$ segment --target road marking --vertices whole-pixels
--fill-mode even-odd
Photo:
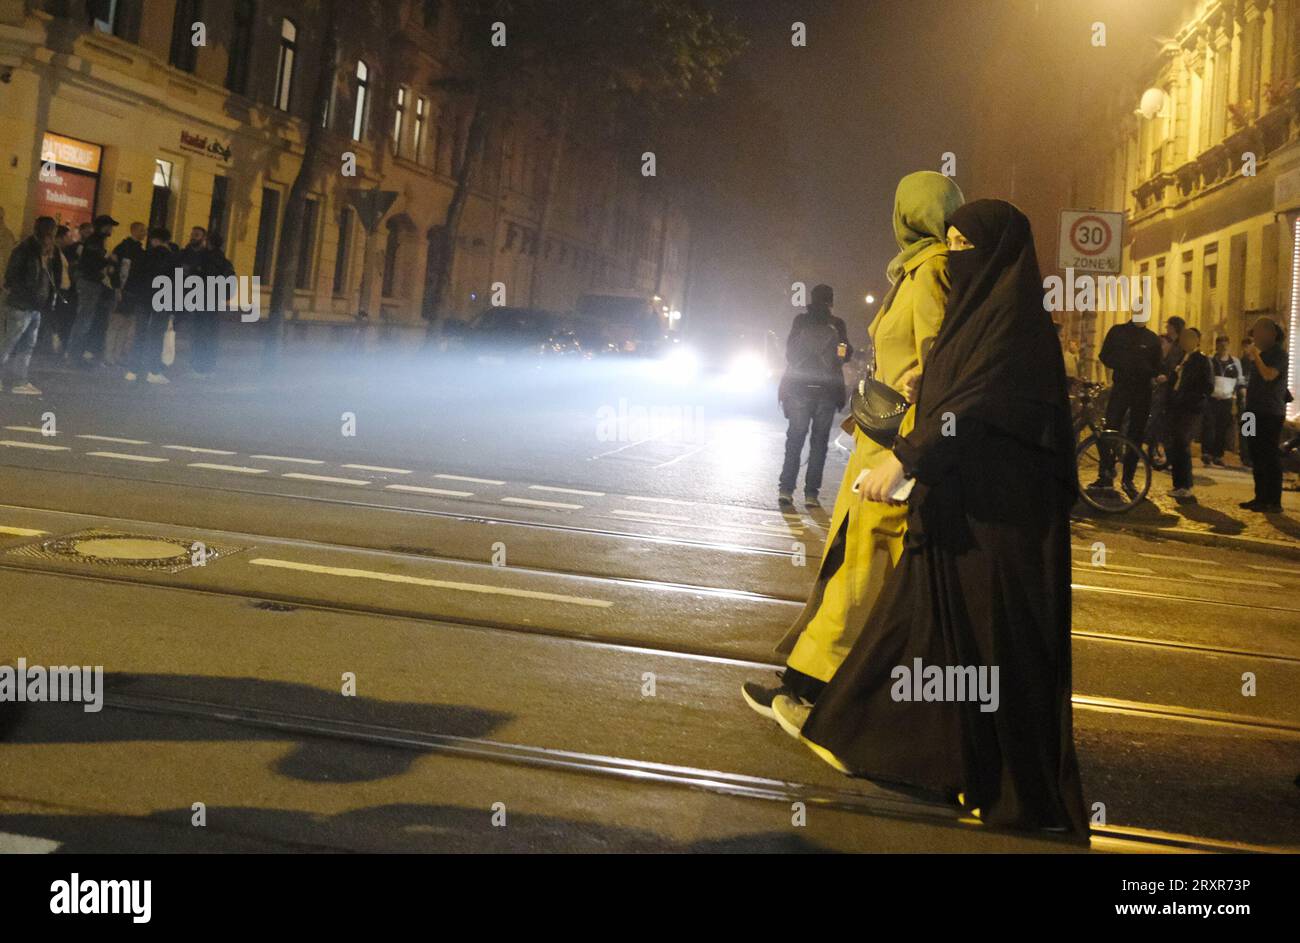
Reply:
[[[61,842],[39,837],[0,832],[0,854],[49,854],[61,847]]]
[[[371,483],[367,480],[354,479],[298,473],[284,473],[282,477],[320,482],[363,486]]]
[[[1252,569],[1272,573],[1284,573],[1290,575],[1295,575],[1300,576],[1300,570],[1282,567],[1256,565],[1248,564],[1246,566]]]
[[[248,561],[250,565],[287,569],[340,577],[372,580],[491,595],[500,595],[608,609],[614,605],[611,601],[472,583],[448,581],[352,568],[336,567],[267,558],[256,558]]]
[[[12,440],[0,440],[0,445],[11,447],[51,451],[70,450],[70,447],[40,443],[24,442]]]
[[[24,536],[28,537],[45,535],[46,531],[27,528],[16,527],[0,525],[0,534],[6,534],[14,536]]]
[[[1155,575],[1153,570],[1147,568],[1122,566],[1108,563],[1103,565],[1091,565],[1073,564],[1072,569],[1099,572],[1112,571],[1120,575],[1141,575],[1150,576]]]
[[[219,471],[247,474],[262,474],[267,473],[267,469],[220,464],[216,463],[197,462],[193,463],[189,463],[188,467]]]
[[[473,483],[496,485],[505,485],[506,481],[447,474],[436,474],[434,477],[441,479],[448,480],[463,481]]]
[[[1198,579],[1202,579],[1217,582],[1248,586],[1267,586],[1277,588],[1282,588],[1280,584],[1265,580],[1228,577],[1199,573],[1190,573],[1189,575]]]
[[[558,502],[552,502],[533,499],[510,497],[500,499],[505,503],[519,504],[557,509],[573,510],[582,509],[583,505]]]
[[[689,517],[662,514],[651,512],[643,512],[627,510],[615,510],[611,513],[618,516],[630,517],[638,519],[647,519],[680,522],[690,521]]]
[[[349,469],[378,472],[378,473],[407,474],[411,474],[410,470],[360,464],[345,464],[340,467]]]
[[[685,506],[694,506],[696,502],[690,501],[641,496],[630,495],[625,496],[627,500],[660,503]]]
[[[3,427],[7,430],[34,433],[45,435],[45,430],[40,428],[27,426],[10,425]]]
[[[397,484],[388,484],[385,489],[399,491],[442,496],[457,497],[468,497],[474,494],[470,492]]]
[[[672,459],[653,466],[653,470],[657,470],[674,464],[686,458],[695,456],[709,447],[708,442],[693,450],[678,456]]]
[[[193,453],[228,456],[238,454],[233,451],[194,447],[179,445],[163,445],[163,449],[182,451]]]
[[[78,434],[77,437],[84,439],[121,444],[143,445],[150,444],[149,441],[89,434]]]
[[[1217,566],[1222,565],[1217,561],[1211,561],[1198,558],[1182,557],[1175,555],[1168,555],[1145,552],[1139,552],[1138,556],[1155,559],[1161,559],[1187,563]]]
[[[576,495],[596,497],[604,497],[605,493],[603,492],[547,486],[530,485],[528,489],[533,490]]]
[[[326,464],[321,460],[305,459],[299,458],[259,454],[255,454],[250,457],[257,459],[311,465],[319,465]]]
[[[162,457],[143,456],[134,454],[124,453],[94,451],[85,453],[90,456],[101,457],[129,461],[133,461],[149,463],[164,463],[169,461],[169,459]]]

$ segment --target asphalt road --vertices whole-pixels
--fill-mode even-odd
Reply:
[[[74,705],[0,704],[0,850],[783,850],[1076,850],[1045,836],[1000,833],[897,793],[841,776],[739,701],[741,681],[772,677],[772,646],[800,607],[824,538],[825,512],[780,515],[772,505],[783,434],[769,387],[739,392],[709,376],[688,384],[646,371],[458,367],[410,358],[375,369],[300,364],[270,377],[245,364],[216,379],[133,387],[106,373],[36,373],[45,396],[0,398],[0,587],[5,663],[103,665],[108,695],[98,714]],[[1088,804],[1104,815],[1095,850],[1300,846],[1299,560],[1135,536],[1080,521],[1075,536],[1075,724]],[[824,493],[834,496],[845,454],[833,447]]]

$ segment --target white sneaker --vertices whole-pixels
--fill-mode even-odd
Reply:
[[[802,727],[811,713],[812,705],[800,698],[792,697],[788,695],[778,695],[773,699],[772,706],[773,715],[779,726],[788,734],[796,739],[800,739]]]
[[[1188,488],[1175,488],[1168,492],[1169,495],[1176,498],[1188,498],[1193,496],[1194,492]]]
[[[41,395],[41,391],[29,382],[27,382],[11,388],[11,393],[19,395]]]
[[[138,378],[137,374],[132,371],[126,371],[124,378],[127,382],[135,382]]]
[[[167,384],[171,381],[164,375],[156,373],[149,373],[146,378],[146,382],[153,384]]]

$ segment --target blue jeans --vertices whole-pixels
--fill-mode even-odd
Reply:
[[[789,422],[786,439],[784,462],[779,482],[779,491],[783,494],[792,494],[795,486],[805,439],[809,439],[809,451],[804,487],[805,496],[818,496],[822,482],[831,429],[838,406],[824,395],[792,393],[786,397],[783,405]]]
[[[0,374],[9,373],[13,377],[14,385],[26,384],[29,364],[38,335],[41,316],[39,310],[24,310],[8,308],[5,313],[3,340],[0,344]]]

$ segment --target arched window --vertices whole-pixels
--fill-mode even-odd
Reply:
[[[275,92],[273,103],[279,110],[288,111],[290,107],[295,66],[297,27],[290,19],[284,18],[282,24]]]
[[[362,140],[365,129],[368,92],[368,67],[364,61],[358,60],[356,67],[356,75],[357,81],[352,138],[358,141]]]

